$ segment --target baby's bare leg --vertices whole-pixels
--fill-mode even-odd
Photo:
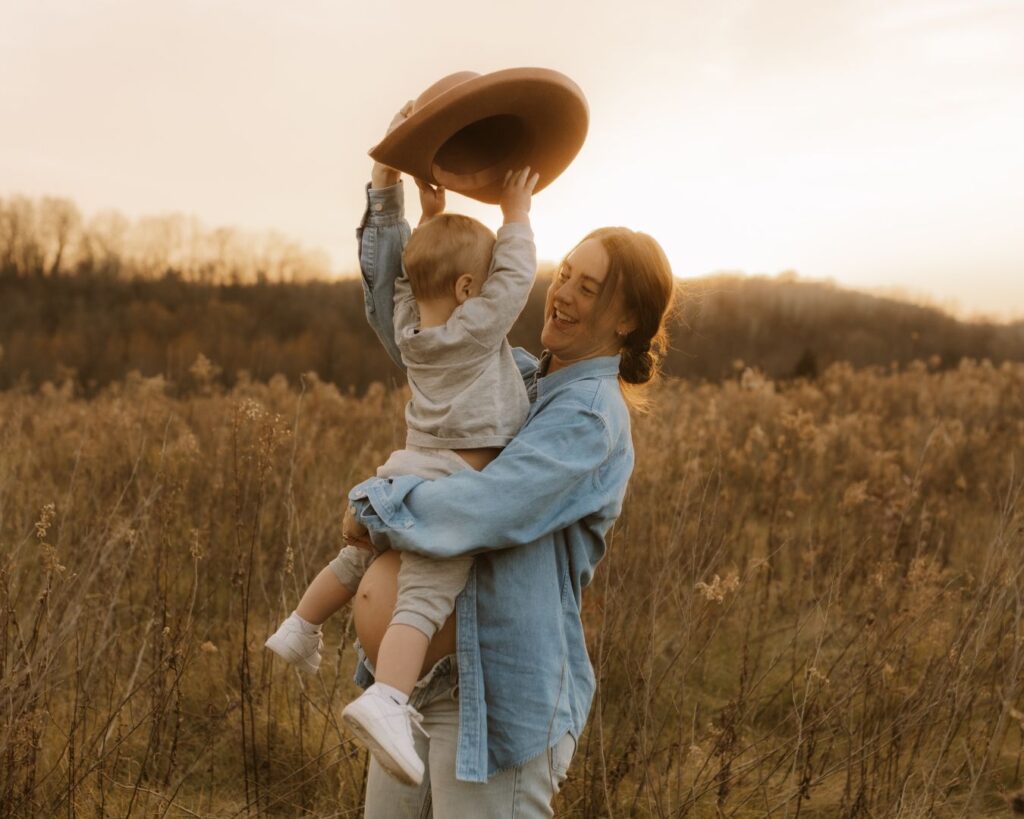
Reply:
[[[398,591],[393,618],[382,639],[374,667],[375,682],[397,689],[407,695],[411,693],[422,672],[430,641],[454,609],[456,598],[465,585],[473,562],[472,556],[445,560],[435,560],[409,552],[402,552],[398,582]],[[444,477],[471,467],[482,469],[500,450],[462,450],[457,454],[450,450],[406,450],[396,451],[378,471],[378,478],[412,473],[430,480]]]
[[[375,678],[376,682],[394,687],[407,695],[411,693],[420,675],[429,642],[428,636],[415,627],[403,624],[391,624],[386,631],[378,653]]]
[[[393,617],[381,643],[374,672],[376,680],[409,694],[419,678],[430,641],[454,610],[456,598],[465,585],[473,562],[473,557],[461,557],[444,560],[436,560],[410,552],[402,552],[398,591]]]
[[[328,618],[347,604],[353,595],[352,591],[340,582],[334,570],[328,565],[313,580],[303,595],[295,610],[298,615],[308,622],[317,625],[322,625]]]

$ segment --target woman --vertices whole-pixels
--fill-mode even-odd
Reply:
[[[540,361],[519,348],[515,354],[532,404],[528,419],[518,435],[487,468],[434,481],[409,476],[365,481],[351,490],[344,534],[352,542],[367,537],[374,545],[442,558],[475,553],[474,568],[450,623],[435,636],[428,662],[441,657],[419,684],[410,702],[421,712],[426,735],[416,739],[428,770],[419,789],[399,784],[371,762],[365,811],[368,817],[417,817],[432,814],[440,819],[469,816],[552,816],[551,803],[564,779],[591,705],[595,684],[580,617],[581,596],[605,550],[605,535],[619,513],[634,460],[625,390],[652,380],[666,343],[665,318],[672,300],[673,280],[665,254],[651,237],[619,227],[593,231],[570,252],[556,272],[547,293],[541,341],[546,350]],[[358,232],[368,320],[395,361],[400,362],[393,338],[392,294],[409,228],[403,217],[403,192],[398,171],[376,164],[368,190],[367,209]],[[398,562],[386,552],[364,576],[354,607],[360,642],[371,661],[390,614]],[[364,686],[373,680],[362,661],[356,679]],[[421,193],[428,201],[443,194],[420,183]]]

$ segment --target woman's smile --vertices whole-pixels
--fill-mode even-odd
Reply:
[[[580,321],[555,306],[552,311],[552,317],[555,327],[564,332],[570,329]]]

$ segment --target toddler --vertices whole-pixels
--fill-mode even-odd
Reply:
[[[406,408],[407,435],[405,448],[392,453],[376,475],[387,478],[410,473],[431,480],[468,468],[482,469],[511,441],[525,420],[530,402],[506,336],[528,298],[536,270],[536,253],[528,213],[538,177],[527,168],[507,173],[500,201],[505,222],[496,235],[469,216],[430,212],[444,205],[429,186],[420,184],[425,216],[403,250],[403,274],[395,281],[394,308],[395,340],[405,365],[412,396]],[[420,715],[407,703],[422,667],[431,638],[454,610],[456,598],[468,579],[473,557],[438,560],[402,551],[395,610],[378,652],[374,684],[343,710],[343,719],[367,746],[384,769],[407,784],[420,785],[425,767],[413,744],[412,723],[419,727]],[[294,611],[267,641],[265,646],[299,668],[315,673],[320,664],[321,624],[351,599],[375,551],[347,544],[311,583]]]

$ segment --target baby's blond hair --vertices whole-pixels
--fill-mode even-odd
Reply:
[[[443,213],[433,217],[414,231],[404,250],[403,261],[413,294],[416,299],[433,299],[448,295],[459,276],[469,273],[484,278],[488,273],[496,237],[485,225],[465,215]]]

